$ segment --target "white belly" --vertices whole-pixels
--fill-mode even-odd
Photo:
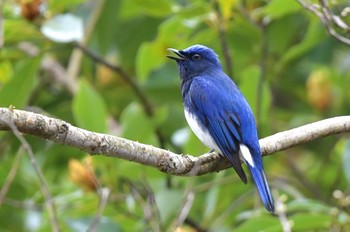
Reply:
[[[198,122],[197,117],[193,114],[189,113],[186,109],[184,111],[185,117],[189,125],[192,130],[201,141],[204,144],[212,149],[217,150],[215,151],[222,152],[219,148],[216,143],[210,135],[207,129],[199,125]],[[255,166],[254,162],[248,147],[244,144],[240,144],[240,157],[244,162],[248,162],[253,168]]]
[[[216,149],[215,150],[220,152],[220,150],[217,145],[216,143],[210,135],[207,129],[204,128],[198,124],[198,122],[197,117],[193,114],[189,113],[186,109],[184,111],[185,117],[187,121],[188,124],[192,130],[201,141],[204,144],[212,149]]]

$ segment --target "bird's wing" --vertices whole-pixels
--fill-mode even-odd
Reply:
[[[239,102],[234,102],[236,97],[234,92],[229,92],[229,94],[219,87],[221,86],[213,86],[205,82],[195,81],[191,84],[191,91],[189,91],[188,104],[191,104],[191,108],[196,111],[196,115],[202,123],[205,126],[222,153],[228,158],[235,170],[245,184],[247,182],[247,178],[242,168],[239,154],[240,144],[242,140],[241,127],[240,119],[237,114],[239,109],[236,107],[240,107]]]

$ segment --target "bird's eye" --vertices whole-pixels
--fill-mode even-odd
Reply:
[[[198,60],[202,57],[198,54],[195,54],[191,57],[195,60]]]

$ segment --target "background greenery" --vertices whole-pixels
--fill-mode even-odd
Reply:
[[[245,94],[256,116],[261,137],[328,117],[347,114],[350,109],[350,55],[348,47],[329,36],[318,18],[303,8],[297,1],[288,0],[258,1],[221,0],[213,1],[187,0],[121,0],[92,1],[76,0],[70,1],[54,0],[42,3],[38,0],[2,2],[4,43],[0,53],[0,107],[12,106],[54,116],[86,129],[112,134],[181,153],[199,155],[208,151],[189,130],[184,119],[176,65],[166,58],[168,47],[182,49],[197,43],[211,47],[218,53],[225,68]],[[345,136],[335,136],[322,139],[264,158],[265,169],[276,200],[279,204],[280,217],[270,215],[262,206],[253,184],[244,185],[232,169],[199,177],[181,177],[169,176],[156,170],[127,161],[99,156],[91,157],[84,152],[26,135],[41,168],[55,202],[60,226],[63,231],[85,231],[92,221],[99,207],[99,187],[106,187],[112,190],[98,226],[99,231],[179,231],[282,231],[281,217],[287,216],[293,231],[350,231],[350,188],[350,142]],[[15,165],[19,165],[8,192],[0,202],[0,227],[2,231],[47,231],[51,229],[38,178],[18,140],[10,132],[0,132],[0,187],[6,183],[9,172]],[[113,65],[112,69],[85,51],[79,58],[80,51],[75,42],[61,43],[45,37],[41,32],[43,26],[55,16],[67,13],[84,20],[85,36],[80,45]],[[184,223],[176,224],[185,205],[189,211]],[[347,1],[340,1],[331,7],[336,11],[344,8]],[[185,204],[191,193],[194,197],[193,204]],[[72,67],[79,67],[77,73],[72,72]],[[67,37],[74,32],[63,32]]]

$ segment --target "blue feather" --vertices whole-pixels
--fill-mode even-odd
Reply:
[[[181,51],[170,49],[179,57],[167,56],[177,61],[181,79],[181,88],[186,118],[191,128],[201,141],[211,148],[220,152],[229,160],[233,167],[244,183],[248,181],[241,165],[241,159],[247,164],[265,207],[269,212],[274,212],[274,205],[273,200],[263,169],[261,154],[258,138],[254,116],[250,107],[243,95],[232,80],[223,72],[222,67],[214,51],[202,45],[195,45]]]

